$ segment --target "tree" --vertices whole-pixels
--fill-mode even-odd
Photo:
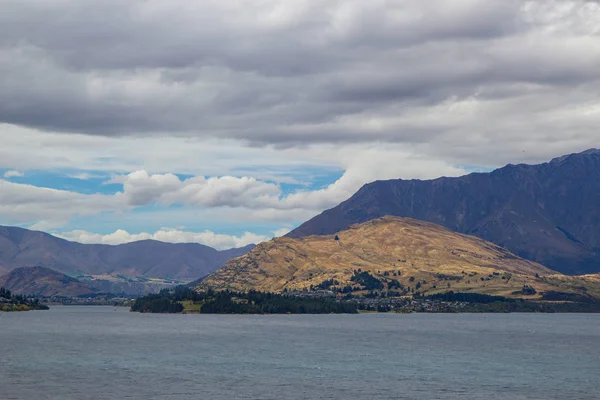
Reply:
[[[339,241],[340,240],[338,234],[337,236],[336,234],[334,239],[337,241]]]
[[[0,297],[2,298],[11,299],[12,295],[11,291],[2,287],[0,287]]]
[[[520,292],[521,294],[526,295],[535,295],[537,292],[535,288],[531,286],[527,285],[524,285]]]

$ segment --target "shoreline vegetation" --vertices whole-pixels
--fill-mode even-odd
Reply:
[[[425,296],[399,297],[385,297],[381,298],[356,296],[340,298],[326,291],[278,294],[254,291],[244,292],[220,291],[208,290],[204,292],[197,292],[188,287],[180,286],[173,289],[163,289],[158,293],[137,298],[129,311],[145,313],[256,314],[353,314],[368,312],[422,313],[500,313],[521,312],[544,313],[600,313],[600,300],[559,292],[546,293],[541,300],[516,299],[475,293],[446,292]]]
[[[252,291],[241,293],[226,291],[215,292],[211,290],[199,293],[187,287],[181,286],[171,290],[165,288],[157,294],[148,295],[138,298],[131,307],[131,311],[146,313],[191,313],[214,314],[321,314],[358,313],[356,306],[350,303],[337,301],[326,298],[304,297]]]
[[[40,303],[39,299],[35,298],[31,298],[26,296],[20,295],[13,295],[11,291],[2,287],[0,290],[0,312],[14,312],[19,311],[42,310],[49,310],[48,306]]]

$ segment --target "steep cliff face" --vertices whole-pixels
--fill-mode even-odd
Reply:
[[[441,178],[427,181],[415,180],[400,180],[378,181],[366,185],[348,200],[308,221],[287,235],[296,238],[312,235],[332,234],[353,224],[363,222],[386,215],[409,217],[442,225],[457,232],[474,235],[504,247],[517,255],[540,263],[554,270],[569,274],[580,274],[600,272],[600,150],[593,150],[561,157],[540,165],[509,165],[489,173],[476,173],[457,178]]]

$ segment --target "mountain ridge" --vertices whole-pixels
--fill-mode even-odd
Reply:
[[[0,274],[8,272],[16,268],[39,266],[49,268],[62,273],[71,274],[83,273],[88,274],[105,274],[105,273],[191,280],[207,275],[215,270],[231,258],[241,255],[253,248],[253,245],[220,251],[208,246],[197,243],[170,243],[153,240],[144,240],[116,245],[100,244],[84,244],[63,239],[41,231],[34,231],[18,227],[0,226]]]

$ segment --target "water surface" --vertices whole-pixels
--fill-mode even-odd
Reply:
[[[54,307],[49,311],[0,314],[0,399],[35,400],[40,399],[217,399],[491,399],[498,400],[541,399],[600,399],[600,315],[538,314],[420,314],[253,316],[198,315],[156,315],[131,313],[121,307],[70,307]]]

